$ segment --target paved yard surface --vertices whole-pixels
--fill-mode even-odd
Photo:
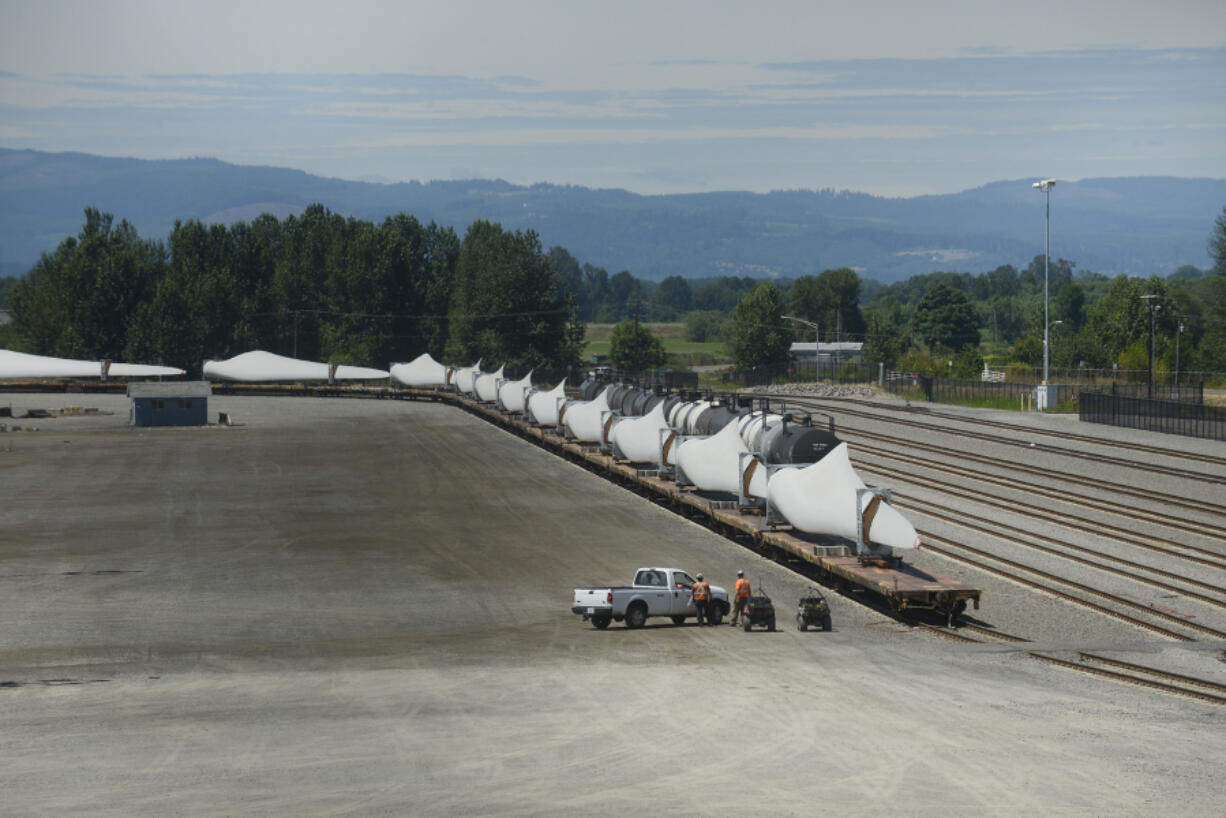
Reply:
[[[996,815],[1003,814],[1210,815],[1226,804],[1226,709],[1103,682],[1042,665],[1005,646],[959,646],[902,627],[845,598],[833,596],[834,633],[757,633],[656,622],[642,631],[596,630],[568,612],[573,585],[625,583],[640,564],[678,565],[729,587],[739,566],[786,610],[805,588],[804,579],[466,414],[440,405],[371,401],[215,397],[209,404],[246,426],[138,431],[126,426],[126,399],[117,396],[5,395],[15,412],[75,403],[115,414],[7,422],[39,428],[0,434],[0,789],[3,815],[739,814]]]

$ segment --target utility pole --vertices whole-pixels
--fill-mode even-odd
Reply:
[[[1139,297],[1148,304],[1150,313],[1149,373],[1148,398],[1153,399],[1155,375],[1155,319],[1157,311],[1162,307],[1154,302],[1162,296],[1155,294],[1146,294]]]
[[[814,381],[818,380],[820,375],[819,368],[819,356],[818,352],[820,343],[820,325],[806,320],[791,316],[783,315],[779,317],[796,322],[811,328],[815,331],[814,366]]]
[[[1050,224],[1050,195],[1051,189],[1057,182],[1053,179],[1048,179],[1032,184],[1033,188],[1043,191],[1046,195],[1045,221],[1044,308],[1044,327],[1043,350],[1044,357],[1043,374],[1043,393],[1042,398],[1044,411],[1047,407],[1047,388],[1049,376],[1049,338],[1050,334],[1049,289]]]
[[[1179,384],[1180,362],[1180,339],[1185,327],[1183,319],[1189,317],[1187,314],[1177,313],[1178,324],[1177,333],[1176,357],[1175,380],[1174,387],[1175,385],[1176,394],[1181,395]]]

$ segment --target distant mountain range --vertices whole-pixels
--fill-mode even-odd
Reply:
[[[489,219],[515,230],[536,230],[545,248],[561,245],[583,262],[653,280],[676,274],[691,278],[722,275],[795,277],[847,265],[865,277],[888,282],[931,271],[983,272],[1008,263],[1022,268],[1044,250],[1044,194],[1031,188],[1032,179],[996,182],[955,194],[891,199],[844,191],[731,192],[645,196],[624,191],[543,184],[523,187],[496,180],[446,181],[381,184],[325,178],[290,169],[233,165],[213,159],[142,160],[0,148],[0,274],[21,274],[66,237],[80,232],[85,207],[92,206],[132,223],[143,237],[165,239],[175,220],[249,221],[265,211],[283,218],[317,201],[337,213],[377,222],[399,211],[455,228],[460,236],[475,219]],[[1207,243],[1215,219],[1226,203],[1226,180],[1143,177],[1060,182],[1051,193],[1051,255],[1106,274],[1167,275],[1182,265],[1209,266]]]

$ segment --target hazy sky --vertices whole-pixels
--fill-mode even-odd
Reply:
[[[476,177],[628,189],[643,193],[833,187],[893,195],[955,191],[1001,179],[1158,175],[1226,177],[1226,0],[959,2],[953,0],[810,2],[597,2],[540,0],[395,2],[170,2],[17,2],[0,0],[0,146],[153,158],[208,156],[242,164],[280,165],[348,179],[421,180]]]

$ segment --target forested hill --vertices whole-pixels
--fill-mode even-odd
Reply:
[[[249,221],[265,211],[282,218],[316,201],[339,213],[377,222],[400,211],[463,232],[475,219],[491,219],[512,230],[535,229],[546,247],[562,245],[581,261],[648,280],[725,275],[795,277],[844,266],[857,269],[863,277],[889,282],[932,271],[982,272],[1003,264],[1024,265],[1043,250],[1043,196],[1025,180],[997,182],[956,194],[898,199],[835,191],[732,192],[684,195],[642,196],[628,192],[542,184],[524,187],[488,180],[383,185],[324,178],[285,168],[238,166],[211,159],[153,161],[0,149],[0,274],[24,273],[41,254],[80,230],[84,208],[92,206],[132,223],[143,237],[165,238],[176,220]],[[1073,260],[1081,268],[1108,274],[1168,274],[1183,265],[1209,266],[1206,241],[1226,200],[1226,180],[1151,178],[1091,179],[1057,185],[1052,194],[1052,256]]]

